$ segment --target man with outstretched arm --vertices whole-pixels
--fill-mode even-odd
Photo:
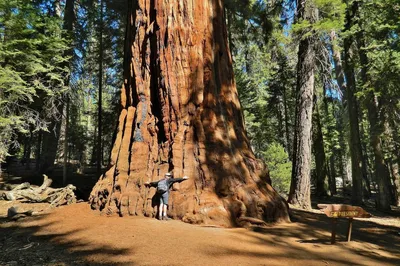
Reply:
[[[158,181],[150,182],[147,181],[144,185],[157,188],[157,192],[156,192],[158,196],[160,201],[159,206],[159,217],[158,215],[159,220],[168,220],[167,214],[167,210],[169,197],[169,191],[173,184],[177,182],[181,182],[188,179],[190,177],[185,176],[182,178],[172,178],[172,174],[170,173],[166,173],[164,178]]]

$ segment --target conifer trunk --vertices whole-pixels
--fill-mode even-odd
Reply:
[[[320,118],[319,111],[317,105],[314,112],[313,127],[313,144],[315,160],[316,168],[316,195],[319,197],[328,196],[328,188],[329,186],[328,181],[327,162],[325,154],[324,147],[323,137]]]
[[[102,108],[102,104],[103,70],[103,29],[104,17],[103,10],[103,0],[100,0],[100,20],[99,25],[99,44],[98,65],[99,69],[98,76],[98,118],[97,133],[98,131],[97,138],[97,151],[96,155],[97,161],[97,174],[99,175],[101,174],[102,160]]]
[[[300,41],[298,55],[296,95],[296,103],[295,128],[293,150],[293,162],[291,184],[288,202],[303,209],[311,209],[311,193],[310,188],[311,176],[311,149],[312,135],[311,137],[314,87],[315,52],[313,48],[313,42],[312,35],[304,38]],[[312,11],[306,4],[308,4],[307,0],[298,1],[297,12],[299,19],[310,19]]]
[[[112,151],[110,164],[107,171],[99,180],[91,192],[90,201],[92,207],[108,214],[154,216],[155,210],[152,200],[156,190],[144,187],[144,182],[159,180],[167,172],[172,172],[177,178],[186,175],[191,179],[175,185],[170,197],[169,216],[191,223],[216,224],[227,226],[274,221],[288,220],[287,204],[270,185],[268,172],[262,162],[255,158],[245,132],[243,119],[233,74],[232,61],[228,45],[223,6],[221,0],[205,1],[171,1],[165,0],[135,1],[129,0],[124,67],[124,82],[121,93],[121,110],[117,135]]]
[[[63,185],[65,186],[67,182],[67,174],[68,152],[69,154],[68,146],[69,124],[70,104],[70,100],[69,96],[67,96],[65,109],[65,113],[64,142],[63,170]],[[72,34],[75,17],[75,0],[67,0],[65,5],[64,18],[64,23],[63,28],[66,32],[67,37],[72,38]],[[73,52],[72,48],[65,51],[65,57],[70,57],[71,59],[65,64],[69,71],[71,69],[70,62],[72,60]],[[69,86],[70,82],[70,75],[68,74],[65,78],[64,82],[65,86]]]
[[[370,165],[370,164],[368,156],[367,141],[363,136],[365,136],[365,131],[364,126],[362,123],[359,125],[360,135],[360,139],[362,155],[362,171],[363,185],[362,183],[363,189],[363,196],[365,199],[369,199],[371,195],[370,180],[368,176],[368,172],[372,178],[373,174],[367,170],[373,168],[368,166]],[[359,120],[362,121],[363,119],[362,114],[359,114]]]
[[[330,195],[334,195],[337,194],[336,179],[335,174],[336,176],[335,166],[335,162],[334,164],[335,158],[335,150],[332,146],[332,152],[329,158],[329,166],[327,162],[327,168],[329,179],[329,187]],[[324,93],[323,97],[324,111],[326,117],[330,116],[329,115],[328,99],[327,98],[326,88],[324,86]],[[333,128],[328,128],[329,132],[333,131]],[[319,127],[321,128],[321,124]],[[322,135],[322,130],[321,133]]]
[[[395,123],[394,120],[393,114],[389,114],[389,118],[388,120],[390,121],[389,125],[391,133],[393,140],[394,151],[391,152],[394,154],[395,158],[393,158],[391,163],[392,165],[392,175],[394,190],[395,204],[396,206],[400,206],[400,175],[399,171],[400,163],[400,136],[398,133],[398,128]]]
[[[286,147],[286,151],[290,157],[288,158],[292,158],[292,151],[291,144],[289,127],[289,123],[290,119],[289,114],[287,99],[287,91],[285,86],[283,86],[283,95],[284,113],[284,118],[285,127],[284,131],[285,133]]]
[[[336,35],[335,31],[331,31],[330,38],[331,38],[333,63],[334,63],[335,74],[338,85],[341,91],[345,96],[343,100],[348,100],[347,90],[346,87],[344,70],[343,70],[341,54],[336,42]],[[343,196],[345,193],[345,186],[347,179],[348,181],[346,167],[347,169],[347,158],[343,159],[346,155],[346,150],[344,149],[345,145],[343,120],[343,115],[340,115],[336,122],[336,128],[340,134],[339,137],[340,149],[339,147],[338,153],[340,169],[340,173],[342,177],[342,190]],[[341,104],[340,108],[344,111],[344,104],[342,100],[340,104]]]
[[[359,205],[363,203],[362,186],[362,154],[359,129],[358,109],[357,100],[355,96],[356,90],[356,85],[354,69],[354,59],[355,55],[352,46],[354,40],[350,33],[344,40],[344,52],[345,56],[344,61],[345,62],[344,71],[347,83],[345,95],[347,101],[349,118],[350,130],[349,144],[351,157],[352,169],[352,200],[353,204]],[[354,3],[347,7],[346,14],[346,20],[345,31],[349,31],[354,24],[354,18],[355,14],[354,9]]]
[[[400,181],[399,170],[399,166],[398,162],[394,162],[396,161],[392,159],[390,163],[390,167],[393,183],[393,187],[394,201],[395,199],[394,205],[396,206],[400,206]]]
[[[377,207],[382,210],[389,210],[391,209],[390,205],[392,196],[391,189],[389,170],[386,165],[381,142],[381,136],[383,132],[383,119],[380,114],[379,105],[378,100],[374,93],[370,91],[367,96],[366,101],[367,110],[370,127],[370,142],[374,155],[374,164],[375,174],[378,184],[378,196]],[[365,43],[363,32],[359,32],[357,35],[357,41],[360,60],[362,66],[361,69],[361,77],[363,84],[367,84],[368,82],[367,66],[369,62],[366,52],[364,51]],[[358,4],[357,6],[357,12],[358,10]]]

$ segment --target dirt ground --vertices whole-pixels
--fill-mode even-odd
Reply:
[[[357,219],[354,223],[351,243],[344,240],[348,222],[341,220],[338,225],[338,242],[334,245],[330,245],[330,220],[317,211],[311,212],[292,210],[294,222],[261,228],[257,227],[250,229],[236,228],[232,229],[196,226],[173,220],[163,221],[142,217],[105,217],[90,209],[87,203],[80,203],[52,209],[42,204],[18,204],[21,210],[34,209],[43,211],[35,213],[32,217],[22,218],[16,221],[11,221],[6,218],[8,208],[16,204],[12,202],[0,201],[0,265],[214,265],[400,265],[400,218],[389,218],[381,224],[382,219]]]

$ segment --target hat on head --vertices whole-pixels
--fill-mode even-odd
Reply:
[[[168,171],[165,175],[165,176],[169,176],[169,177],[173,175],[169,172]]]

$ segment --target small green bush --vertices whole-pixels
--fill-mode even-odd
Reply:
[[[267,150],[263,154],[265,160],[270,172],[270,176],[272,181],[272,185],[280,194],[287,195],[289,191],[290,187],[291,177],[292,163],[289,159],[287,152],[284,150],[283,146],[275,142],[268,146]]]

